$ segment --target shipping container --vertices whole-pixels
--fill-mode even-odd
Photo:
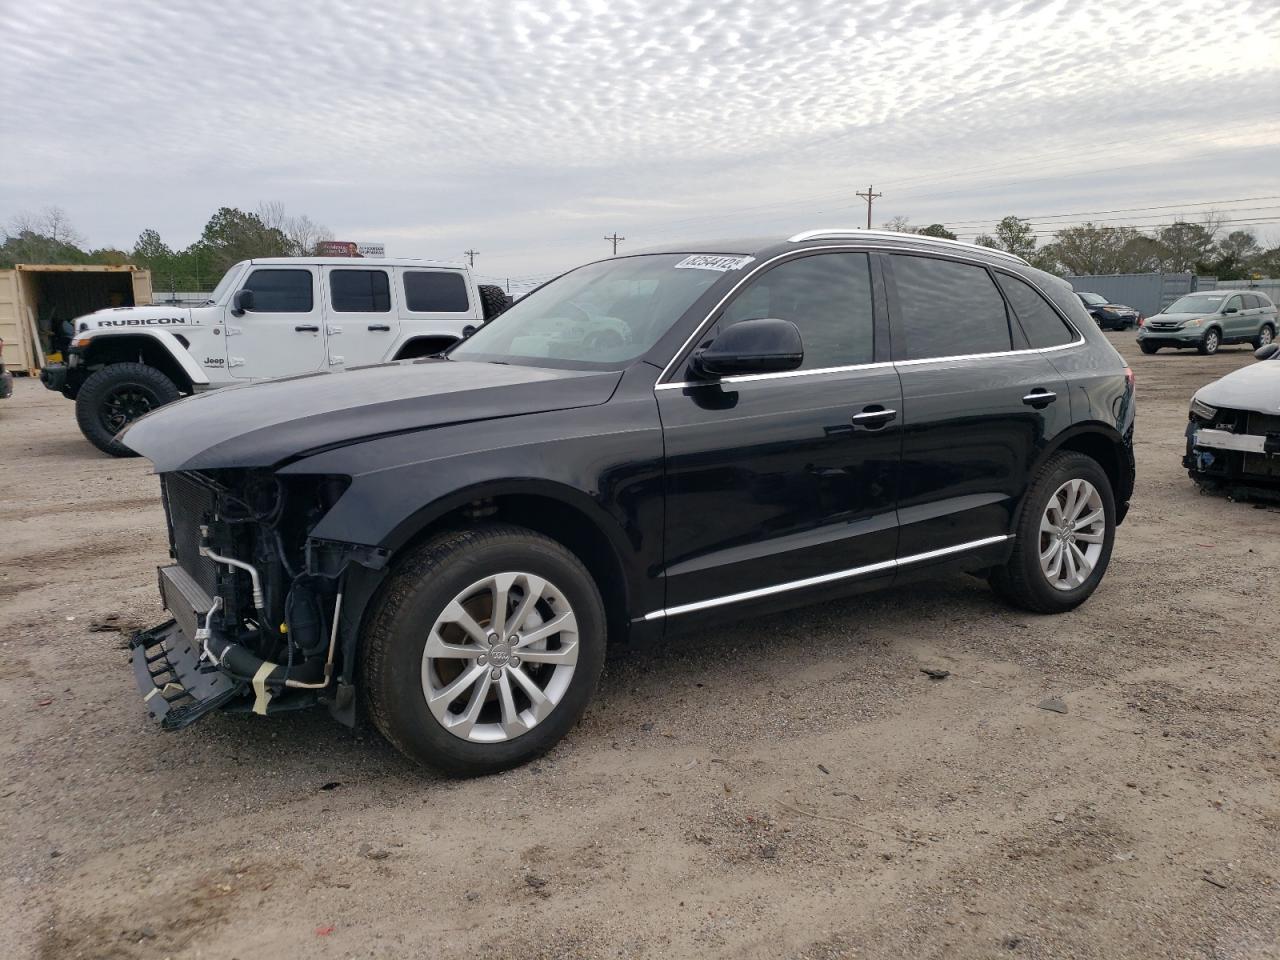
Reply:
[[[67,323],[79,316],[107,307],[146,305],[152,302],[151,272],[132,265],[59,265],[19,264],[14,269],[0,270],[0,338],[5,342],[5,361],[13,372],[35,372],[44,366],[46,357],[65,347]]]

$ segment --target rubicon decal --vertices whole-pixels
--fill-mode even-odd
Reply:
[[[104,320],[96,322],[98,327],[146,326],[160,325],[180,325],[188,322],[181,317],[157,317],[135,318]]]

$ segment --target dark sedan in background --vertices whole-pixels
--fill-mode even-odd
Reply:
[[[1099,294],[1090,292],[1078,292],[1077,296],[1098,325],[1103,329],[1124,330],[1141,324],[1144,318],[1139,311],[1126,305],[1112,303]]]

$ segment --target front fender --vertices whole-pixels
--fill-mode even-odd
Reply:
[[[100,355],[115,347],[125,347],[131,342],[146,342],[162,350],[177,364],[193,385],[208,385],[210,381],[203,369],[198,365],[184,346],[172,332],[160,329],[131,329],[127,332],[104,331],[78,335],[73,342],[73,347],[84,359],[86,366],[96,362],[95,351]]]

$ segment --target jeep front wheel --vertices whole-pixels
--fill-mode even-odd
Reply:
[[[387,740],[412,759],[456,776],[494,773],[525,762],[553,747],[577,722],[593,693],[604,661],[606,631],[603,605],[594,580],[578,558],[557,542],[523,527],[495,525],[444,533],[413,551],[385,585],[362,637],[361,683],[372,720]]]
[[[154,409],[178,399],[180,395],[178,388],[169,378],[155,368],[135,362],[109,364],[89,376],[82,385],[76,397],[76,418],[82,433],[98,449],[116,457],[130,457],[138,455],[115,439],[117,434],[135,420]]]

